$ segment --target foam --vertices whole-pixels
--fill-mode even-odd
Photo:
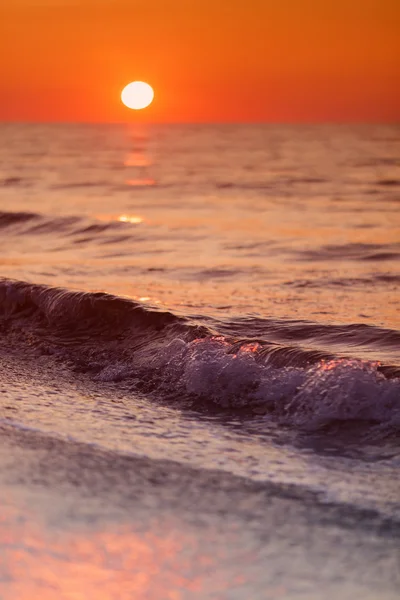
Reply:
[[[262,408],[283,418],[293,424],[305,426],[319,425],[330,420],[360,420],[377,422],[400,422],[400,378],[387,379],[378,369],[379,363],[337,358],[329,360],[321,360],[317,364],[306,367],[278,367],[258,361],[258,344],[243,345],[237,352],[232,352],[233,346],[222,337],[195,340],[188,343],[178,339],[166,346],[153,361],[152,368],[162,367],[164,382],[168,381],[173,386],[180,385],[186,393],[210,400],[221,407],[237,407]]]

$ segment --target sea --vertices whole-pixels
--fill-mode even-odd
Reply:
[[[147,125],[133,121],[127,124],[0,124],[0,505],[0,600],[156,600],[395,599],[400,587],[400,125]]]

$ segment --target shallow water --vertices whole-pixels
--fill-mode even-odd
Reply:
[[[12,447],[16,465],[24,435],[43,436],[68,444],[82,443],[111,457],[144,457],[155,464],[164,457],[198,473],[217,472],[242,478],[242,482],[277,485],[274,495],[284,498],[289,485],[296,503],[304,504],[303,492],[315,494],[313,504],[335,506],[334,527],[343,528],[341,511],[350,506],[362,532],[344,541],[337,568],[343,573],[343,588],[303,570],[279,577],[280,561],[262,578],[266,557],[257,549],[257,575],[240,591],[226,582],[231,572],[213,589],[189,588],[178,593],[175,578],[168,597],[265,598],[257,585],[267,585],[270,573],[270,597],[319,597],[322,585],[328,597],[349,597],[383,587],[378,575],[361,590],[343,558],[371,526],[365,511],[392,533],[386,559],[393,562],[400,507],[398,487],[400,407],[400,306],[398,261],[400,256],[400,131],[399,127],[155,126],[141,129],[125,126],[0,125],[0,376],[0,421],[21,440]],[[17,505],[16,522],[37,495],[35,468],[30,477],[2,482]],[[41,492],[64,514],[69,499],[60,497],[46,475]],[[38,508],[33,519],[42,523],[32,536],[58,548]],[[213,516],[209,532],[223,555],[227,551]],[[365,568],[384,551],[360,556],[354,572]],[[137,598],[158,597],[157,587],[139,586]],[[59,533],[68,549],[70,528],[80,527],[69,512],[67,532]],[[43,585],[19,590],[21,598],[47,589],[49,579]],[[124,515],[119,524],[136,536],[136,516],[131,523]],[[81,584],[95,598],[95,574]],[[386,581],[386,598],[396,588],[392,570]],[[309,551],[304,531],[297,542],[304,553]],[[289,531],[278,535],[279,542],[290,546]],[[323,541],[328,534],[319,521],[315,525]],[[66,583],[57,597],[73,597]],[[89,536],[103,535],[100,525]],[[230,512],[228,495],[222,511]],[[239,537],[247,535],[244,521]],[[227,558],[233,566],[239,555]],[[189,532],[174,523],[180,534]],[[78,493],[77,506],[85,504]],[[104,500],[110,512],[113,501]],[[155,517],[149,507],[146,519]]]

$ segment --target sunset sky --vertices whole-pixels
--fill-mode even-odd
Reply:
[[[400,121],[400,1],[394,0],[0,0],[0,121],[78,121],[111,122],[131,119],[131,112],[120,103],[120,92],[127,83],[137,79],[149,82],[157,93],[154,103],[144,111],[148,120],[159,122],[275,122],[367,121],[386,122]]]

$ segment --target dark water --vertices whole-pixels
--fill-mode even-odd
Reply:
[[[189,468],[218,470],[256,482],[268,482],[309,492],[338,507],[350,506],[358,512],[369,510],[396,530],[400,513],[398,482],[400,414],[400,242],[400,128],[394,127],[161,126],[138,130],[121,126],[58,126],[0,125],[0,319],[3,394],[0,407],[3,426],[78,443],[89,443],[113,456],[142,456],[154,461],[165,457]],[[297,597],[295,588],[282,597]]]

